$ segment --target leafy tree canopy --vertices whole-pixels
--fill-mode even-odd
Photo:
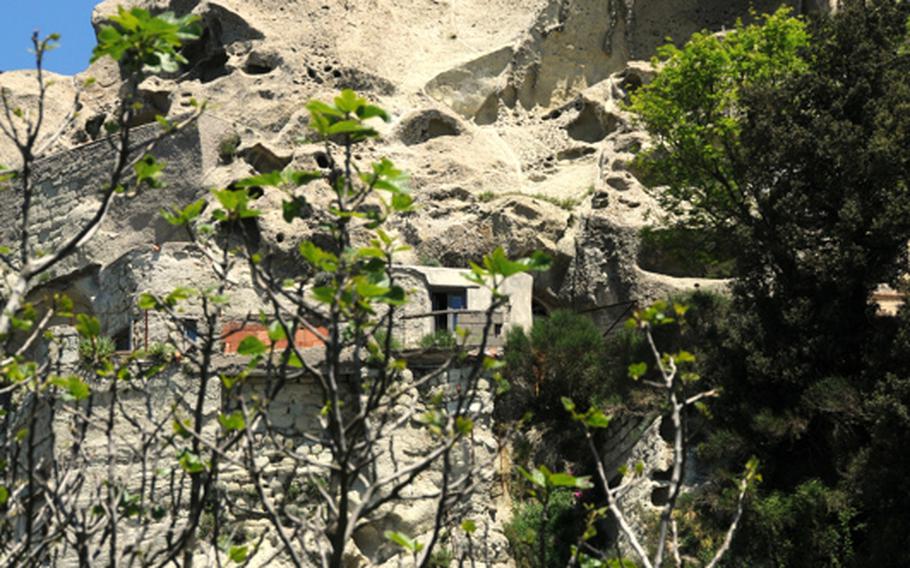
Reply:
[[[653,183],[667,186],[657,195],[670,213],[685,214],[689,220],[699,224],[729,223],[733,219],[743,220],[750,217],[750,204],[737,177],[744,112],[741,101],[743,90],[758,84],[777,84],[790,75],[805,72],[810,65],[802,53],[810,38],[805,21],[791,16],[790,8],[782,8],[773,14],[759,18],[756,23],[745,25],[739,20],[734,30],[721,34],[695,33],[682,49],[668,43],[659,49],[653,63],[659,72],[653,81],[633,93],[629,109],[638,116],[642,124],[654,138],[654,146],[640,155],[640,163]]]

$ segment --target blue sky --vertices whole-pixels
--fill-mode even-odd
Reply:
[[[4,16],[0,24],[0,71],[34,68],[34,56],[29,53],[32,32],[37,28],[43,37],[54,32],[61,34],[60,47],[45,56],[45,68],[62,74],[72,74],[86,69],[95,40],[91,22],[91,10],[101,0],[4,0]]]

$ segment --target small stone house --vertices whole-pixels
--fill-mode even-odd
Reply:
[[[215,283],[203,257],[191,243],[167,243],[156,250],[134,251],[105,267],[89,270],[46,287],[43,292],[65,292],[76,301],[77,311],[98,317],[104,334],[114,339],[117,351],[128,352],[160,344],[195,340],[202,331],[203,319],[196,301],[188,301],[177,323],[154,312],[141,311],[137,305],[138,295],[146,291],[164,297],[178,286],[202,288]],[[467,280],[468,269],[401,265],[395,268],[394,277],[409,293],[409,301],[397,311],[395,340],[400,348],[407,351],[427,346],[426,338],[440,333],[455,334],[457,327],[467,332],[467,345],[478,345],[481,341],[492,299],[492,291]],[[268,330],[256,320],[259,312],[267,307],[257,291],[247,284],[249,275],[238,273],[232,277],[231,302],[224,307],[219,332],[224,340],[223,354],[235,354],[244,337],[252,335],[268,344]],[[510,327],[529,329],[532,324],[532,276],[518,273],[505,281],[501,289],[508,297],[507,304],[492,313],[487,344],[489,348],[501,347]],[[317,348],[321,343],[318,336],[308,330],[300,329],[293,341],[300,348]]]
[[[395,339],[401,349],[412,350],[427,346],[427,339],[439,333],[454,334],[459,327],[467,333],[467,346],[480,345],[487,320],[487,313],[492,301],[492,292],[466,279],[467,269],[403,265],[395,268],[394,277],[409,293],[409,301],[397,312]],[[491,314],[487,346],[491,348],[502,347],[509,328],[516,327],[529,329],[532,323],[532,297],[533,279],[530,275],[520,274],[505,280],[502,291],[509,297],[507,304]],[[222,332],[225,338],[225,354],[235,353],[244,337],[252,335],[268,344],[267,330],[261,323],[237,320],[226,323]],[[298,348],[314,348],[320,345],[318,337],[308,330],[299,330],[293,340]],[[283,342],[276,347],[281,350],[287,344]]]
[[[468,333],[467,340],[468,345],[479,345],[486,322],[486,313],[492,302],[492,292],[466,279],[469,271],[465,269],[403,265],[396,268],[396,276],[410,293],[409,303],[404,306],[400,320],[398,340],[404,348],[418,348],[425,337],[442,332],[453,332],[459,327]],[[529,330],[532,324],[532,300],[533,278],[526,274],[518,274],[509,278],[503,283],[502,290],[509,298],[507,305],[493,313],[487,344],[490,348],[502,346],[507,332],[511,327],[520,327]]]

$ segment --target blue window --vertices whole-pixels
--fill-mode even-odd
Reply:
[[[434,312],[444,312],[434,315],[435,331],[441,331],[443,330],[454,331],[458,323],[458,314],[452,312],[456,310],[464,310],[468,309],[465,289],[456,290],[436,291],[432,292],[432,308]]]
[[[186,319],[181,320],[183,330],[183,334],[185,338],[192,342],[196,341],[199,336],[197,321],[193,319],[186,318]]]

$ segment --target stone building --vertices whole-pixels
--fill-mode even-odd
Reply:
[[[168,164],[166,187],[116,201],[94,239],[60,265],[51,277],[35,285],[28,297],[40,307],[41,300],[62,292],[74,301],[74,312],[98,318],[102,335],[111,338],[121,361],[137,353],[139,371],[155,364],[153,352],[167,345],[177,353],[191,353],[193,345],[207,330],[200,303],[192,298],[182,304],[177,318],[139,309],[137,299],[146,292],[163,297],[179,286],[203,290],[218,283],[209,258],[192,243],[184,229],[166,224],[159,213],[163,206],[185,204],[207,196],[211,186],[230,180],[212,179],[209,174],[219,159],[214,150],[226,126],[216,118],[206,117],[162,146],[158,155]],[[68,402],[40,409],[42,438],[38,453],[85,478],[85,483],[70,496],[79,501],[89,502],[95,489],[111,482],[135,490],[136,472],[153,466],[148,457],[156,452],[170,460],[174,450],[166,436],[159,442],[149,428],[162,428],[169,433],[175,416],[190,416],[201,399],[206,436],[219,431],[218,416],[233,408],[218,377],[243,369],[247,359],[236,351],[242,339],[250,334],[267,341],[267,332],[258,319],[260,311],[269,311],[264,295],[252,285],[248,268],[240,262],[227,274],[227,303],[221,307],[217,332],[221,340],[205,387],[179,363],[152,377],[137,376],[117,389],[115,442],[112,446],[101,422],[88,425],[78,456],[70,453],[80,433],[73,425],[80,404]],[[410,301],[400,309],[396,325],[402,358],[409,360],[408,380],[418,380],[442,363],[441,350],[420,348],[426,336],[466,329],[468,347],[478,345],[492,299],[490,291],[465,280],[466,269],[402,265],[395,267],[395,277],[410,292]],[[71,235],[97,206],[97,184],[111,156],[103,141],[87,144],[39,162],[34,202],[36,226],[31,246],[50,250]],[[313,380],[301,376],[291,381],[267,404],[270,426],[296,448],[296,453],[318,463],[330,459],[326,448],[312,441],[312,434],[320,432],[321,393]],[[385,530],[400,530],[419,537],[432,527],[434,507],[425,500],[413,499],[408,506],[379,518],[376,525],[355,535],[359,565],[378,565],[392,560],[397,550],[382,536]],[[489,349],[500,347],[510,327],[531,327],[533,278],[519,274],[503,283],[510,301],[490,314]],[[36,361],[52,361],[60,374],[85,372],[78,335],[71,317],[56,317],[49,324],[59,340],[49,348],[39,341],[29,354]],[[484,472],[477,501],[469,504],[473,516],[486,533],[494,563],[507,562],[506,542],[502,536],[495,468]],[[468,453],[492,464],[500,446],[492,431],[493,392],[484,380],[470,410],[478,418]],[[280,500],[293,493],[297,471],[273,448],[262,451],[270,498]],[[245,471],[227,471],[219,480],[232,501],[256,507]],[[0,196],[9,205],[0,209],[0,231],[8,242],[16,240],[15,192]],[[316,334],[303,330],[292,339],[307,359],[318,364],[324,352]],[[431,443],[422,428],[408,424],[396,435],[406,447],[421,448]],[[97,379],[91,383],[93,405],[101,409],[111,401],[113,383]],[[269,390],[272,379],[266,370],[253,369],[245,387],[260,393]],[[468,371],[453,367],[436,382],[458,384]],[[422,392],[408,394],[409,405],[392,411],[412,412],[423,407]],[[431,491],[435,472],[414,481],[414,494]],[[253,535],[269,529],[253,515],[243,521]],[[157,125],[138,128],[135,140],[147,139],[156,133]],[[163,537],[165,527],[153,527],[146,537],[150,543]],[[61,566],[72,560],[72,551],[63,551]],[[350,368],[351,377],[359,376],[360,369]]]

